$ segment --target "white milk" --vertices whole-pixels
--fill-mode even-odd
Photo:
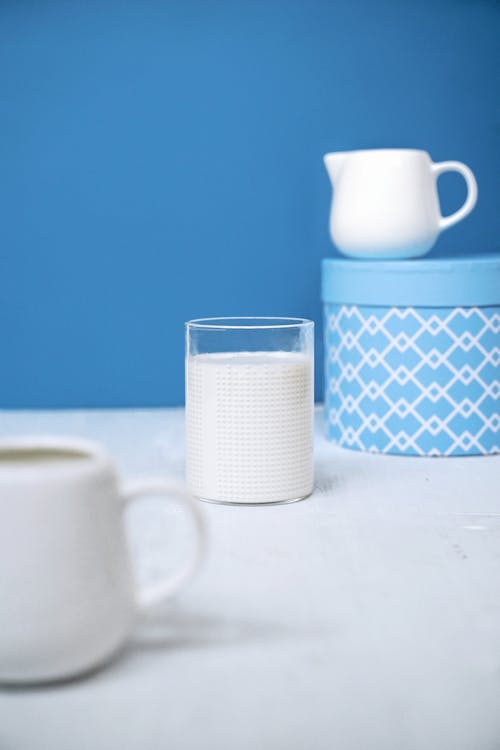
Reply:
[[[192,494],[205,499],[228,502],[252,503],[285,501],[301,498],[311,493],[313,484],[313,425],[313,359],[304,354],[291,352],[243,352],[189,355],[186,365],[187,480]]]

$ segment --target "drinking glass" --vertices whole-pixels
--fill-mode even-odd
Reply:
[[[187,483],[192,494],[206,501],[235,504],[287,503],[306,498],[313,490],[313,400],[314,322],[298,318],[210,318],[189,321],[186,325],[186,383]]]

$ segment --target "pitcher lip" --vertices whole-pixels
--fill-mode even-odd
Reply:
[[[333,151],[328,152],[324,155],[327,156],[333,154],[340,154],[345,155],[363,153],[380,153],[409,152],[427,154],[428,152],[423,149],[414,148],[398,147],[390,147],[386,148],[376,148],[356,149]]]

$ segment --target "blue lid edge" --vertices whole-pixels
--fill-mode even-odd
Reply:
[[[322,298],[324,302],[373,306],[421,307],[500,306],[500,254],[470,257],[438,259],[387,261],[370,261],[327,258],[322,261]]]

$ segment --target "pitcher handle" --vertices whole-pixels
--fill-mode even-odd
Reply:
[[[452,171],[459,172],[464,178],[468,189],[466,200],[460,209],[450,215],[445,217],[441,216],[439,223],[439,227],[440,231],[448,228],[465,218],[473,209],[477,201],[478,191],[476,179],[471,169],[463,163],[456,161],[448,161],[432,164],[432,170],[436,178],[445,172]]]

